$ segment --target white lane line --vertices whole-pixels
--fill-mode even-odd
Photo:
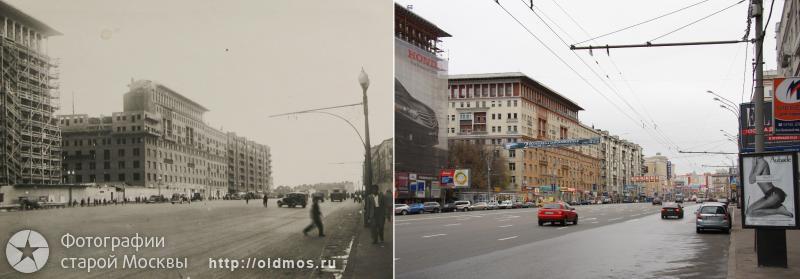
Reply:
[[[593,221],[595,222],[591,222],[591,224],[596,224],[600,222],[597,221]]]
[[[401,258],[394,258],[394,261],[396,261],[400,259]]]
[[[505,225],[501,226],[497,226],[500,228],[504,228],[514,226],[512,225]]]
[[[589,219],[584,219],[587,220],[595,220],[598,218],[587,218]]]
[[[632,219],[630,220],[625,221],[627,222],[634,222],[639,220],[641,219]]]
[[[462,224],[460,223],[455,223],[453,224],[449,224],[443,225],[447,227],[448,226],[457,226]]]
[[[502,241],[516,238],[519,236],[511,236],[513,237],[502,238],[498,239],[498,241]]]
[[[623,218],[621,217],[617,218],[608,219],[609,222],[619,220]]]
[[[563,226],[565,227],[561,227],[556,230],[560,230],[568,228],[567,226]]]
[[[630,217],[635,217],[641,215],[639,214],[635,214],[633,215],[628,216]]]
[[[445,236],[448,234],[436,234],[432,235],[428,235],[422,237],[424,238],[428,238],[440,236]]]

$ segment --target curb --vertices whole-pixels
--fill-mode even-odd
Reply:
[[[736,221],[739,220],[734,217],[738,214],[732,214],[732,217],[734,224],[732,227],[729,237],[730,245],[729,243],[728,253],[727,276],[728,279],[735,279],[736,277],[736,239],[735,235],[739,233],[741,229]]]

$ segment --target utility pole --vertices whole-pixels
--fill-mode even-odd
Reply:
[[[755,153],[764,152],[764,97],[763,74],[763,44],[764,40],[763,19],[763,0],[751,0],[752,12],[751,16],[755,18],[755,29],[756,59],[755,71],[756,81],[753,100],[755,117]],[[755,228],[755,245],[757,256],[759,266],[787,267],[787,257],[786,234],[785,229],[763,229]]]
[[[363,90],[363,106],[365,121],[365,154],[366,170],[366,174],[365,187],[371,187],[372,183],[372,170],[371,153],[371,149],[369,131],[369,126],[368,103],[367,90],[369,86],[369,79],[367,75],[363,68],[359,76],[359,82]]]

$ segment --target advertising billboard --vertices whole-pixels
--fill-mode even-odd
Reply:
[[[454,185],[454,176],[455,170],[453,169],[445,169],[440,171],[440,181],[442,188],[452,188]]]
[[[773,80],[774,92],[773,112],[774,120],[774,134],[779,135],[800,135],[800,78],[795,77],[791,78],[777,78]]]
[[[798,228],[798,202],[797,193],[798,189],[797,172],[797,153],[787,152],[776,152],[774,153],[763,153],[741,154],[740,159],[740,174],[743,198],[743,206],[741,210],[743,228],[760,228],[764,227],[777,228]]]
[[[422,49],[403,40],[395,38],[395,135],[396,139],[395,150],[396,157],[395,161],[396,171],[412,171],[417,173],[433,175],[438,174],[438,170],[447,165],[447,88],[448,84],[447,67],[447,61],[427,50]]]
[[[454,173],[454,187],[459,188],[466,188],[470,187],[470,180],[469,169],[457,169]]]
[[[764,124],[765,130],[764,145],[765,151],[800,151],[800,135],[774,135],[773,118],[772,108],[773,108],[772,102],[765,102],[764,111]],[[740,137],[741,139],[740,152],[745,153],[750,153],[755,152],[755,124],[754,103],[744,103],[740,105]]]

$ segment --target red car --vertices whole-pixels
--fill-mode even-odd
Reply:
[[[568,224],[566,223],[571,221],[571,222],[576,225],[578,224],[578,214],[576,213],[574,208],[565,203],[560,202],[556,203],[552,203],[546,204],[538,210],[538,222],[539,226],[543,226],[544,222],[549,222],[553,224],[557,222],[564,226]]]

